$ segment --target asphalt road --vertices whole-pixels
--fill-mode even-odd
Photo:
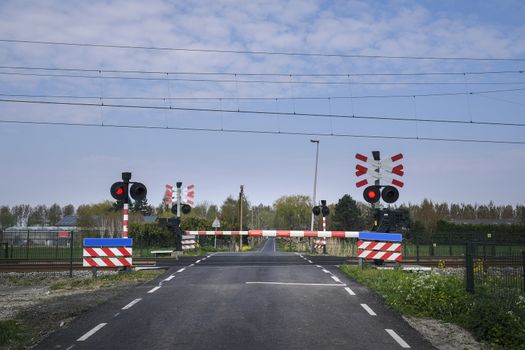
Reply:
[[[75,319],[70,326],[51,335],[38,345],[35,349],[273,349],[401,349],[408,346],[413,349],[433,349],[430,345],[399,316],[384,306],[379,299],[365,288],[348,279],[333,265],[320,263],[300,254],[275,252],[275,240],[270,238],[259,252],[211,254],[185,266],[172,266],[168,272],[152,283],[138,287],[114,299]],[[325,258],[329,263],[337,260]]]

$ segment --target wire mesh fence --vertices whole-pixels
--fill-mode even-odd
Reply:
[[[473,293],[478,292],[482,292],[490,294],[525,294],[525,249],[521,250],[515,249],[500,249],[495,245],[488,245],[485,243],[469,242],[465,246],[466,286],[467,291]]]

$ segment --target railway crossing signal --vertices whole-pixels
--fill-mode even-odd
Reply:
[[[330,211],[327,205],[326,204],[326,200],[321,200],[321,205],[319,206],[314,206],[312,209],[313,214],[316,216],[320,215],[321,213],[324,217],[328,216]]]
[[[122,172],[122,181],[118,181],[112,184],[110,188],[110,193],[112,197],[118,201],[123,202],[123,232],[122,237],[127,238],[128,236],[128,224],[129,202],[129,197],[133,198],[134,200],[139,201],[145,199],[147,194],[147,189],[145,185],[139,182],[131,182],[131,172]],[[130,190],[129,186],[130,182],[132,185]]]
[[[366,202],[373,204],[378,203],[380,199],[389,204],[397,201],[399,197],[399,191],[395,186],[403,188],[404,184],[400,179],[404,174],[404,168],[402,164],[395,164],[404,158],[402,152],[384,160],[380,159],[379,151],[373,151],[373,160],[364,155],[357,153],[354,158],[366,164],[356,164],[356,175],[358,178],[366,175],[367,177],[356,182],[356,187],[359,188],[368,185],[363,192],[363,196]],[[381,181],[389,183],[388,185],[382,185]],[[368,181],[373,181],[373,185]]]

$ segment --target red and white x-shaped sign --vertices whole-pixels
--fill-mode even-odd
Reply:
[[[356,166],[356,176],[360,177],[367,174],[366,178],[356,182],[356,187],[361,187],[369,184],[369,180],[382,180],[399,187],[403,187],[405,183],[395,178],[404,176],[404,169],[402,164],[395,164],[403,158],[403,155],[400,153],[384,160],[377,161],[361,154],[357,153],[355,156],[356,159],[364,163],[364,165],[358,163]]]

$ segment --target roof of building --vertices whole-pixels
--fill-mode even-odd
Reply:
[[[71,215],[69,216],[64,216],[57,224],[56,222],[56,226],[76,226],[77,224],[77,216],[75,215]]]

